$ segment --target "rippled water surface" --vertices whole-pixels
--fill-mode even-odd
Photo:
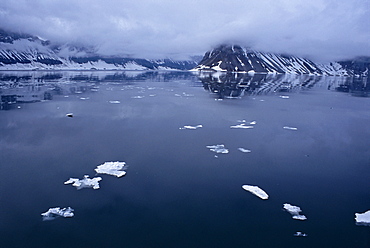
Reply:
[[[370,227],[355,225],[355,213],[362,213],[370,209],[370,100],[368,96],[370,84],[367,78],[321,77],[305,76],[229,74],[194,74],[181,72],[4,72],[0,73],[0,247],[263,247],[370,247]],[[120,178],[101,174],[100,189],[78,189],[63,183],[71,177],[81,179],[85,175],[96,176],[94,168],[108,161],[126,161],[126,175]],[[40,214],[52,207],[70,207],[74,209],[74,217],[43,221]],[[283,208],[284,202],[300,207],[307,220],[295,220]],[[241,188],[245,184],[258,186],[268,193],[269,199],[263,200]],[[217,153],[206,147],[221,145],[229,152]],[[307,238],[293,236],[298,231],[307,234]]]

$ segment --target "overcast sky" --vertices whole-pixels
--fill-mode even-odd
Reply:
[[[296,54],[316,60],[337,60],[362,55],[370,56],[370,0],[180,0],[40,0],[0,0],[0,27],[10,30],[30,33],[54,41],[86,44],[97,46],[100,53],[111,55],[127,54],[145,57],[177,57],[183,55],[204,54],[204,52],[221,43],[234,43],[264,51]]]

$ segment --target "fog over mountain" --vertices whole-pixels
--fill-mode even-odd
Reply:
[[[348,59],[358,56],[370,56],[370,9],[368,0],[339,1],[335,0],[298,0],[294,1],[284,0],[237,0],[223,1],[217,0],[185,1],[163,0],[158,1],[146,0],[139,1],[117,0],[56,0],[52,1],[46,0],[2,0],[0,6],[0,28],[17,32],[31,33],[54,42],[76,44],[95,47],[98,53],[108,55],[120,55],[150,58],[163,58],[168,57],[183,59],[190,55],[198,55],[220,44],[227,43],[238,44],[261,51],[293,54],[318,61],[334,61]]]

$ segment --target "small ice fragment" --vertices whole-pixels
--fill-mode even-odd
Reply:
[[[258,122],[255,121],[253,121],[248,123],[251,125],[254,125]]]
[[[136,99],[141,99],[145,97],[143,96],[134,96],[131,98]]]
[[[120,104],[120,101],[116,100],[111,100],[113,101],[109,101],[109,103],[114,104]]]
[[[57,207],[53,208],[49,208],[49,210],[47,212],[43,213],[41,213],[42,218],[43,216],[43,221],[46,221],[55,219],[55,218],[60,216],[65,217],[73,217],[74,215],[73,211],[75,210],[70,207],[64,208],[61,209],[60,207]]]
[[[79,99],[83,100],[87,100],[91,98],[87,97],[82,97]]]
[[[71,118],[73,117],[73,113],[69,113],[65,115],[68,117],[72,117]]]
[[[370,226],[370,210],[367,211],[363,213],[355,213],[356,226],[357,225],[359,225]]]
[[[238,150],[244,153],[249,153],[252,151],[244,148],[238,148]]]
[[[218,153],[226,154],[229,153],[229,150],[225,148],[226,147],[222,144],[218,145],[205,146],[211,150],[209,151],[212,151]]]
[[[190,126],[191,125],[186,125],[183,127],[178,129],[188,129],[193,130],[203,127],[202,125]]]
[[[278,97],[281,97],[279,98],[285,99],[289,99],[289,96],[286,96],[282,95]]]
[[[98,166],[97,167],[95,170],[97,173],[101,174],[105,174],[112,175],[117,177],[121,177],[125,175],[126,173],[127,172],[122,170],[124,169],[126,163],[117,161],[118,162],[105,162],[105,163]]]
[[[307,219],[305,215],[295,215],[291,217],[294,219],[301,220],[306,220]]]
[[[267,200],[269,196],[268,195],[266,192],[257,186],[247,185],[242,185],[242,188],[245,190],[250,192],[255,195],[264,200]]]
[[[99,183],[102,179],[101,177],[89,178],[89,175],[84,175],[84,177],[83,179],[71,178],[65,182],[63,183],[66,184],[71,184],[78,189],[87,188],[99,189],[100,188]]]
[[[293,219],[301,220],[305,220],[307,219],[305,215],[301,215],[300,212],[302,211],[300,207],[291,205],[292,204],[285,203],[284,205],[283,203],[283,208],[288,212],[291,214]]]
[[[195,95],[192,94],[188,94],[184,92],[183,91],[183,96],[188,97],[193,97]]]
[[[304,237],[308,236],[308,235],[302,232],[298,231],[294,234],[294,236],[299,237]]]
[[[236,128],[243,129],[250,129],[255,127],[253,126],[247,126],[243,123],[241,124],[230,126],[230,128],[233,128],[238,129]]]
[[[298,128],[294,127],[285,126],[282,128],[289,130],[298,130]]]

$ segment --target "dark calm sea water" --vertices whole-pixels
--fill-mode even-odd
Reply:
[[[359,248],[370,247],[370,226],[356,226],[354,213],[362,213],[370,209],[370,99],[368,95],[370,84],[367,78],[347,78],[274,75],[219,75],[170,72],[87,72],[0,72],[1,98],[0,125],[0,247],[8,248],[77,247],[149,247],[272,247],[328,247]],[[62,183],[72,177],[81,178],[86,174],[95,176],[94,168],[107,161],[125,161],[128,165],[126,177],[118,178],[102,174],[101,189],[77,189]],[[74,218],[58,218],[52,221],[43,221],[40,214],[52,207],[69,207],[76,209]],[[308,219],[304,221],[294,220],[283,208],[284,202],[299,206]],[[262,200],[241,188],[243,184],[258,185],[270,195],[269,200]],[[205,147],[223,143],[229,150],[229,154],[216,154]],[[256,121],[253,129],[234,129],[229,126],[240,124],[237,120]],[[197,130],[182,130],[183,125],[203,125]],[[294,237],[297,230],[306,233],[308,237]],[[251,153],[241,153],[238,148],[250,149]],[[66,117],[66,113],[73,113],[73,118]],[[282,127],[294,127],[298,130],[289,130]]]

